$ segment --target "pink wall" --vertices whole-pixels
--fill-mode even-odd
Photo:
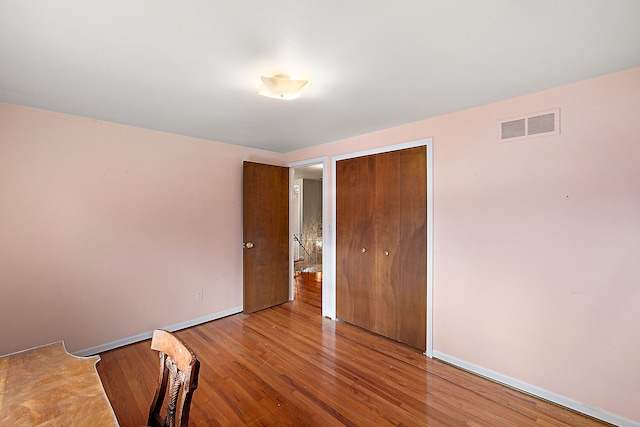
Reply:
[[[242,306],[240,179],[242,159],[278,164],[346,153],[433,137],[435,185],[434,350],[640,423],[640,369],[640,284],[640,119],[640,67],[563,87],[284,155],[13,106],[0,104],[0,354],[63,338],[72,352]],[[561,107],[561,135],[497,145],[497,120]],[[331,213],[331,194],[325,194],[325,216]],[[204,301],[195,301],[197,289],[204,289]]]
[[[434,351],[450,356],[615,415],[640,422],[640,368],[640,125],[640,67],[546,91],[287,154],[287,162],[336,155],[432,137],[434,145]],[[501,119],[557,108],[561,109],[561,135],[497,144],[497,123]],[[332,196],[325,194],[325,215],[330,218]]]
[[[283,165],[284,155],[4,104],[0,105],[0,355],[64,338],[70,352],[80,350],[228,310],[242,307],[242,287],[241,172],[243,159]],[[196,292],[201,289],[204,299],[196,302]]]

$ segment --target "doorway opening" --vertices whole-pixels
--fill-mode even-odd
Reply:
[[[323,242],[323,176],[324,168],[323,163],[300,166],[293,168],[292,203],[292,218],[291,223],[293,270],[294,299],[322,309]]]

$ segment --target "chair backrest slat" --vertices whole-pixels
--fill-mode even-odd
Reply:
[[[198,386],[199,362],[197,358],[190,348],[171,333],[163,330],[156,330],[153,334],[151,349],[159,352],[160,366],[160,373],[155,395],[151,405],[148,422],[149,426],[156,427],[187,427],[191,401],[193,393]],[[161,415],[163,404],[166,400],[165,417]]]

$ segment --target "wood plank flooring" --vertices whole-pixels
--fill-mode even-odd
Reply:
[[[605,424],[552,404],[499,385],[425,356],[418,351],[348,324],[323,318],[320,311],[319,276],[299,277],[295,301],[249,315],[238,314],[177,332],[178,336],[190,345],[201,361],[199,388],[195,391],[191,411],[190,425],[211,426],[571,426],[600,426]],[[154,392],[157,372],[157,354],[149,348],[150,340],[102,353],[98,370],[119,422],[124,427],[145,425],[150,402]]]
[[[295,289],[294,298],[296,301],[308,304],[319,309],[322,308],[321,294],[322,290],[322,272],[300,272],[295,275]]]

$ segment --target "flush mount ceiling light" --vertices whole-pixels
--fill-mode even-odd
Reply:
[[[301,89],[307,84],[308,80],[295,80],[286,75],[279,74],[272,77],[261,76],[262,82],[263,84],[259,94],[268,97],[280,99],[286,99],[288,100],[300,98]]]

